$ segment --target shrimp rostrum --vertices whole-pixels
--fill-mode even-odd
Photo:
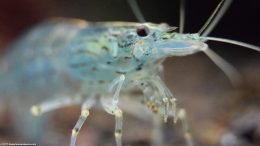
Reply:
[[[216,41],[229,43],[246,47],[260,52],[259,47],[245,43],[227,39],[211,37],[207,36],[219,20],[227,8],[231,0],[221,2],[199,33],[189,34],[185,34],[182,32],[184,28],[184,5],[182,0],[180,26],[178,33],[176,27],[172,27],[166,24],[157,24],[145,22],[141,23],[119,22],[97,22],[93,23],[82,20],[74,19],[53,19],[37,26],[31,30],[10,46],[10,52],[3,58],[2,62],[0,78],[2,83],[0,87],[1,96],[8,98],[15,96],[20,98],[25,97],[48,99],[31,107],[31,111],[33,115],[38,116],[46,112],[62,107],[74,104],[81,104],[81,114],[75,126],[72,131],[70,146],[75,146],[77,136],[83,124],[89,115],[89,109],[99,100],[104,110],[115,117],[115,130],[116,146],[122,146],[122,124],[124,106],[119,105],[123,93],[130,93],[135,90],[143,92],[142,103],[150,109],[155,114],[162,115],[165,122],[167,121],[168,117],[172,117],[175,124],[179,119],[183,126],[186,141],[188,146],[193,146],[194,144],[188,127],[185,110],[178,107],[176,103],[177,100],[161,79],[160,75],[162,72],[162,63],[166,58],[174,56],[183,56],[203,52],[211,58],[229,78],[234,85],[239,84],[239,75],[233,67],[210,49],[205,41]],[[141,22],[143,20],[135,1],[128,1]],[[153,140],[152,145],[161,145],[160,140]],[[134,97],[130,97],[134,100],[140,100]]]

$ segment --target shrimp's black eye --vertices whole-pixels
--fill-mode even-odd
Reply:
[[[140,27],[139,25],[136,29],[136,32],[138,36],[143,37],[147,36],[149,34],[149,30],[146,26],[142,25]]]

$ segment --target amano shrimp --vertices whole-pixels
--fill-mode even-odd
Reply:
[[[177,28],[169,26],[163,23],[159,24],[145,22],[141,23],[123,22],[88,22],[83,20],[62,18],[50,20],[39,25],[34,28],[13,44],[10,46],[11,50],[2,60],[1,72],[0,76],[3,83],[0,87],[1,96],[8,98],[14,97],[24,98],[22,97],[52,98],[35,105],[30,108],[33,115],[38,116],[52,110],[69,105],[77,104],[81,104],[81,114],[75,126],[72,131],[70,146],[75,146],[78,133],[90,113],[90,109],[98,100],[106,112],[115,117],[115,137],[117,146],[122,146],[123,107],[119,106],[121,94],[138,90],[143,93],[143,97],[144,105],[148,107],[153,113],[162,115],[165,122],[167,121],[168,117],[172,117],[175,124],[179,119],[182,123],[186,141],[188,146],[194,146],[191,134],[188,127],[188,123],[185,110],[177,106],[177,100],[162,80],[160,76],[163,70],[162,63],[166,58],[174,56],[184,56],[202,52],[209,56],[223,71],[230,79],[232,83],[239,84],[239,76],[234,68],[211,50],[205,41],[217,41],[229,43],[246,47],[260,52],[259,47],[245,43],[221,38],[209,37],[207,36],[221,16],[230,1],[222,1],[219,6],[213,14],[217,16],[210,18],[201,32],[192,34],[183,34],[183,22],[180,27],[180,32],[177,32]],[[153,145],[161,145],[161,140],[152,142]]]

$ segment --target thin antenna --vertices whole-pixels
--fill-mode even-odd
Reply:
[[[238,86],[240,85],[242,81],[241,76],[238,71],[237,71],[235,67],[234,67],[229,63],[213,51],[208,48],[208,49],[203,50],[203,51],[217,66],[224,72],[231,82],[233,86]]]
[[[212,21],[215,16],[221,7],[224,1],[225,0],[221,0],[221,1],[215,9],[211,15],[201,29],[200,29],[198,33],[201,34],[209,25]]]
[[[260,52],[260,47],[258,46],[257,46],[250,44],[242,42],[229,39],[214,37],[200,37],[201,39],[205,39],[210,41],[214,41],[227,43],[236,45],[244,47]]]
[[[137,0],[127,0],[127,1],[133,12],[138,21],[142,23],[146,22],[142,13],[136,1]]]
[[[179,19],[180,17],[179,24],[179,33],[183,33],[184,32],[185,22],[185,0],[180,0],[180,14]]]
[[[214,15],[216,15],[214,19],[210,20],[212,22],[209,22],[209,23],[205,29],[205,31],[200,35],[202,36],[206,36],[212,31],[223,16],[229,7],[232,1],[233,0],[224,0],[223,4],[224,5],[220,6],[219,10],[217,10],[216,14]],[[221,1],[220,3],[222,3]]]
[[[213,51],[209,49],[204,49],[206,50],[203,50],[206,55],[222,70],[228,77],[231,81],[233,85],[238,85],[241,83],[241,79],[240,75],[236,69],[230,64],[214,52]],[[205,40],[221,42],[232,44],[244,47],[260,52],[260,47],[246,43],[238,41],[228,39],[213,37],[200,37],[201,39],[205,39]]]

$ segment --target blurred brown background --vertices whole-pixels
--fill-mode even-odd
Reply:
[[[165,63],[165,72],[168,86],[175,94],[178,99],[181,106],[187,109],[190,118],[189,118],[196,142],[201,145],[219,145],[223,139],[229,142],[236,141],[238,146],[243,145],[255,146],[260,144],[258,139],[260,139],[259,133],[260,129],[258,118],[247,121],[241,118],[249,113],[255,117],[260,117],[259,111],[260,87],[260,53],[241,47],[220,43],[215,43],[209,42],[211,48],[235,66],[241,73],[244,79],[244,85],[238,88],[232,87],[225,75],[202,53],[185,57],[179,57],[168,59]],[[26,30],[45,19],[52,17],[66,17],[81,18],[90,21],[136,21],[126,1],[122,0],[68,0],[64,1],[60,0],[25,0],[3,1],[0,2],[0,47],[2,51],[18,36]],[[222,20],[212,33],[211,36],[216,36],[238,40],[254,44],[260,46],[259,36],[260,34],[259,22],[260,2],[256,0],[235,0]],[[90,146],[94,143],[98,143],[98,145],[114,145],[113,130],[113,117],[109,116],[103,112],[95,111],[81,132],[79,138],[79,145]],[[147,20],[153,22],[166,22],[174,26],[178,26],[178,11],[179,4],[178,0],[166,0],[162,1],[152,0],[139,0],[138,2]],[[68,145],[71,129],[74,125],[79,114],[79,107],[72,107],[56,111],[55,116],[50,124],[57,127],[56,131],[61,135],[47,134],[42,139],[40,145],[53,145],[64,144]],[[218,0],[187,0],[187,13],[186,32],[192,33],[198,31],[203,24],[220,1]],[[151,125],[132,117],[125,118],[124,143],[136,146],[144,146],[149,144],[149,133],[151,129]],[[13,141],[24,141],[23,139],[11,132],[12,126],[8,121],[11,119],[7,109],[0,111],[0,142]],[[165,127],[165,143],[169,145],[184,145],[181,132],[176,132],[180,125],[173,126],[167,123]],[[238,136],[241,141],[226,137],[227,132]],[[235,124],[235,119],[242,119],[242,124]],[[243,124],[249,125],[247,130],[239,128],[248,127]],[[50,137],[54,137],[54,142],[52,142]],[[250,130],[250,126],[257,130]],[[137,127],[143,127],[141,130]],[[243,135],[244,130],[246,134]]]

